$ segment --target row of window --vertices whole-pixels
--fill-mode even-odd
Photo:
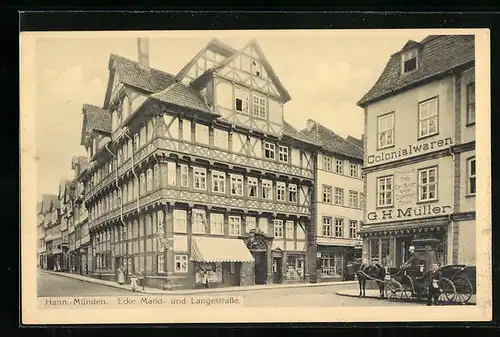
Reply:
[[[438,115],[439,117],[438,96],[419,103],[418,108],[418,132],[419,138],[430,136],[437,134],[439,131]],[[377,148],[380,149],[393,146],[395,143],[394,135],[395,123],[395,113],[391,112],[378,117],[377,128]],[[466,124],[470,125],[475,123],[475,83],[473,82],[466,86]]]
[[[344,174],[344,161],[340,159],[335,159],[334,162],[335,166],[332,165],[332,158],[324,155],[323,158],[323,168],[325,171],[334,172],[338,174]],[[358,178],[359,176],[358,164],[353,163],[349,163],[348,169],[349,167],[348,175],[351,177]]]
[[[325,203],[332,203],[336,205],[344,206],[344,189],[336,187],[332,189],[333,186],[323,185],[322,196],[322,201]],[[356,208],[362,208],[363,199],[363,194],[359,192],[349,190],[349,207]],[[332,192],[334,193],[332,197]]]
[[[344,218],[336,218],[326,216],[322,218],[322,236],[327,237],[344,238]],[[358,226],[359,222],[355,220],[349,220],[349,229],[348,238],[352,238],[357,239],[358,237]]]
[[[417,186],[418,192],[418,201],[433,201],[438,199],[438,181],[437,177],[438,173],[438,167],[431,167],[418,170],[418,182]],[[382,207],[389,206],[393,206],[394,198],[393,199],[394,189],[394,179],[392,175],[386,176],[377,178],[377,206]],[[467,195],[475,195],[476,191],[476,164],[475,157],[467,159]]]

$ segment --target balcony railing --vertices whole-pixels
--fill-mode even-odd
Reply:
[[[197,156],[231,165],[241,165],[261,170],[265,170],[295,176],[299,178],[313,179],[313,174],[312,169],[303,168],[290,164],[281,163],[265,158],[258,158],[216,149],[209,146],[159,137],[154,139],[142,147],[138,152],[134,154],[134,163],[137,164],[153,153],[157,149],[172,151]],[[116,173],[112,172],[103,179],[94,185],[88,192],[86,198],[90,199],[103,188],[114,182]],[[118,176],[120,177],[132,168],[132,158],[130,158],[118,167]]]

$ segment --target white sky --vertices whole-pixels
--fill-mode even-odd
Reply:
[[[349,134],[359,138],[363,131],[363,110],[355,104],[374,84],[391,55],[401,49],[409,39],[418,41],[433,32],[425,31],[400,30],[390,31],[283,31],[279,32],[251,31],[210,31],[183,33],[165,32],[149,36],[150,44],[150,66],[175,75],[213,36],[236,49],[243,47],[250,39],[255,38],[272,66],[293,99],[285,105],[285,119],[299,129],[305,129],[307,118],[314,119],[345,138]],[[38,164],[37,171],[37,198],[46,193],[57,193],[60,179],[72,179],[71,160],[72,156],[85,155],[85,150],[80,144],[82,117],[82,105],[86,103],[102,106],[107,83],[109,54],[114,53],[137,61],[137,33],[110,36],[106,33],[98,32],[78,37],[58,34],[38,39],[36,45],[36,135]]]

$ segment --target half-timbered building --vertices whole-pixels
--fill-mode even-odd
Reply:
[[[93,262],[92,270],[95,276],[113,279],[121,266],[126,275],[142,272],[147,286],[188,287],[203,286],[208,278],[210,286],[218,286],[315,281],[316,271],[315,230],[311,215],[316,143],[284,121],[283,107],[290,98],[256,41],[252,40],[239,51],[212,39],[176,76],[149,67],[148,40],[138,39],[139,62],[116,55],[110,55],[108,86],[102,108],[88,105],[83,106],[82,144],[86,147],[90,164],[82,179],[85,185],[85,204],[88,210]]]

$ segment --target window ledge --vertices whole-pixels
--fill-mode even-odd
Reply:
[[[472,193],[470,194],[466,194],[465,197],[468,198],[472,198],[476,196],[476,193]]]
[[[471,122],[466,123],[466,127],[470,127],[475,125],[475,121]]]
[[[389,148],[394,148],[395,146],[395,144],[390,145],[382,147],[378,147],[377,145],[377,151],[382,150],[391,149]]]
[[[384,205],[380,206],[378,205],[377,204],[376,209],[385,209],[392,208],[395,206],[392,204],[390,205]]]
[[[430,204],[438,202],[440,200],[437,198],[435,199],[419,200],[416,202],[416,204],[421,205],[421,204],[425,204],[429,203]]]
[[[419,136],[417,139],[417,141],[423,140],[431,137],[439,135],[439,132],[434,133],[423,136]]]

